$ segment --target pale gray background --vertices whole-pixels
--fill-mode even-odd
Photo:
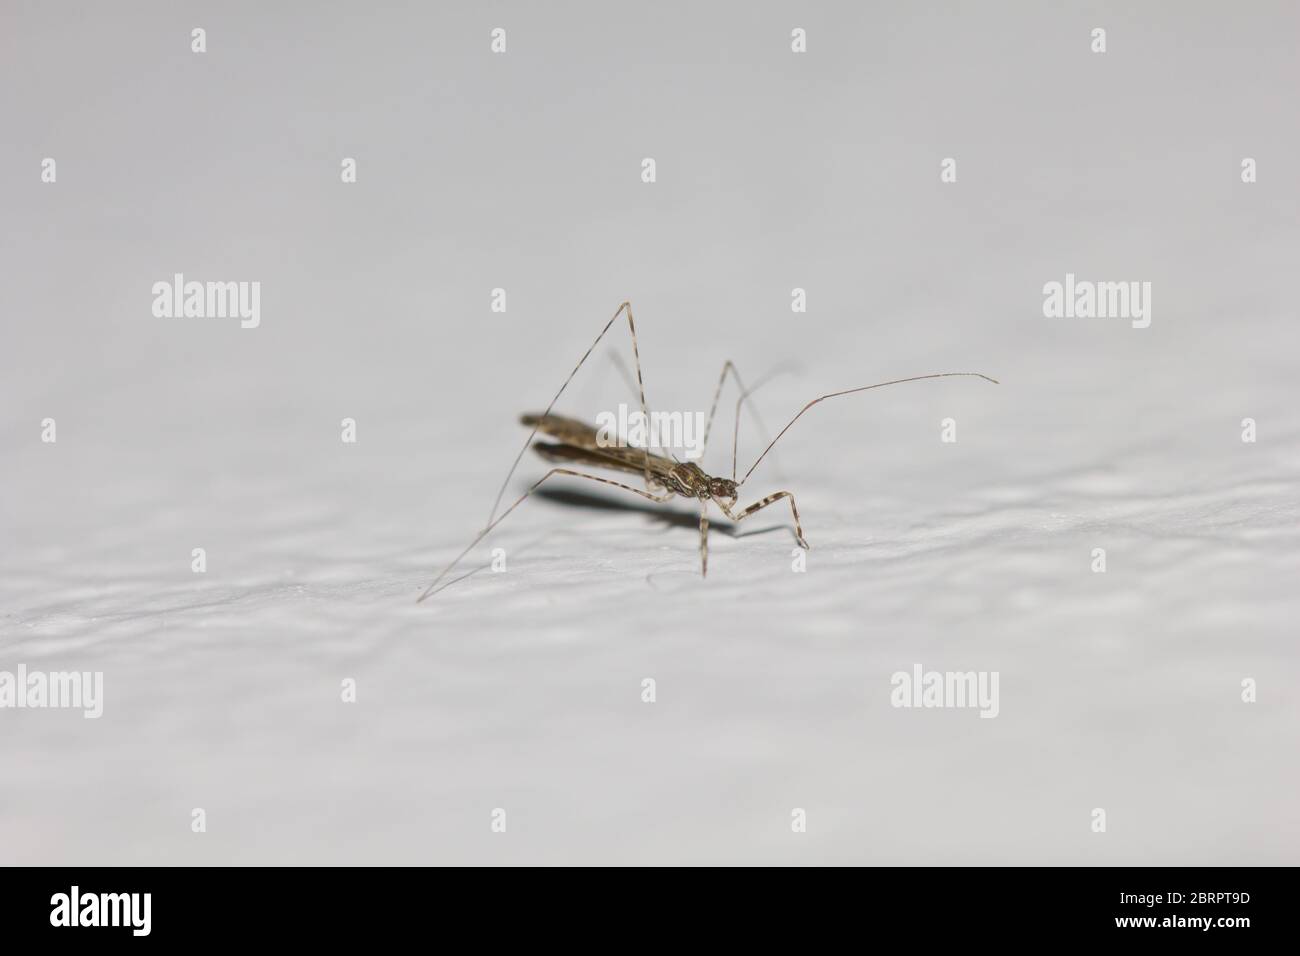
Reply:
[[[0,861],[11,863],[456,862],[1296,863],[1297,859],[1297,429],[1298,13],[1294,3],[868,4],[851,3],[65,4],[1,3],[0,668],[104,670],[106,715],[0,710]],[[728,356],[751,378],[793,361],[757,398],[770,429],[819,392],[920,372],[973,368],[1001,376],[1001,388],[964,380],[903,386],[819,407],[796,427],[745,490],[795,489],[813,549],[806,574],[791,574],[786,511],[753,518],[754,536],[714,535],[710,578],[699,581],[696,531],[631,510],[534,500],[500,530],[510,572],[479,574],[418,608],[413,597],[480,524],[523,435],[514,416],[542,406],[623,298],[635,304],[650,403],[667,410],[700,408]],[[911,667],[1001,672],[1001,717],[890,708],[889,674]],[[179,270],[194,279],[262,281],[262,328],[248,332],[234,320],[154,319],[149,286]],[[1043,318],[1041,287],[1065,275],[1154,283],[1153,325]],[[561,406],[586,417],[627,397],[603,349]],[[360,183],[339,183],[341,157],[358,158]],[[942,157],[958,158],[959,183],[939,184]],[[507,835],[488,832],[492,807],[510,811]],[[1091,27],[1108,28],[1109,53],[1089,52]],[[488,52],[492,27],[508,29],[509,53]],[[359,444],[340,443],[339,420],[357,418]],[[1108,809],[1109,833],[1089,833],[1091,808]],[[808,809],[809,833],[790,833],[790,808]],[[1259,183],[1240,183],[1241,157],[1258,159]],[[359,703],[338,702],[343,677],[359,680]],[[42,157],[58,159],[58,184],[39,183]],[[208,53],[189,52],[191,27],[208,29]],[[207,809],[209,833],[190,833],[190,808]],[[808,314],[789,312],[793,286],[808,289]],[[1259,681],[1259,703],[1239,702],[1242,677]],[[207,548],[208,574],[190,573],[191,548]],[[1108,549],[1109,573],[1089,572],[1092,548]],[[789,52],[793,26],[808,30],[809,53]],[[958,419],[957,445],[937,440],[945,416]],[[641,157],[658,160],[658,183],[640,183]],[[644,676],[658,679],[659,703],[639,702]],[[487,309],[494,286],[510,294],[505,316]],[[58,419],[58,445],[39,442],[45,416]],[[1244,416],[1259,421],[1258,444],[1239,441]],[[516,488],[545,469],[529,455]]]

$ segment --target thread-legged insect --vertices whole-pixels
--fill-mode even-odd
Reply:
[[[753,389],[746,389],[732,361],[724,364],[704,431],[703,442],[706,446],[727,374],[731,373],[741,393],[737,402],[731,479],[712,477],[692,462],[682,462],[652,453],[647,447],[615,447],[599,442],[597,428],[578,420],[552,414],[552,409],[581,367],[620,316],[626,315],[630,334],[642,415],[649,419],[631,304],[623,301],[542,413],[521,415],[521,423],[531,429],[496,496],[487,524],[460,554],[447,564],[416,601],[423,601],[462,560],[513,511],[547,481],[556,476],[570,476],[613,486],[660,504],[679,496],[700,502],[700,550],[702,575],[707,575],[708,553],[708,503],[713,502],[732,522],[738,522],[779,501],[789,500],[798,545],[807,549],[794,496],[785,490],[772,493],[737,511],[740,488],[790,427],[815,404],[833,398],[906,382],[945,377],[977,377],[996,384],[997,380],[978,372],[946,372],[907,377],[824,394],[807,403],[768,444],[741,479],[735,480],[740,408]],[[510,480],[530,445],[543,457],[553,462],[574,463],[643,476],[644,488],[564,467],[552,468],[498,515],[498,509]],[[553,438],[554,442],[533,442],[539,432]]]

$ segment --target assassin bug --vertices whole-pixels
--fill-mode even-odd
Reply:
[[[713,502],[731,521],[738,522],[779,501],[788,499],[799,545],[808,550],[793,493],[784,490],[775,492],[740,510],[736,510],[740,488],[788,429],[813,406],[828,399],[907,382],[946,377],[977,377],[998,385],[997,379],[976,372],[947,372],[914,376],[828,393],[809,401],[775,436],[738,482],[735,476],[740,407],[752,390],[745,388],[732,361],[725,362],[704,431],[706,445],[723,385],[730,371],[742,393],[737,403],[736,433],[733,437],[733,470],[731,479],[710,476],[693,462],[683,462],[650,452],[646,447],[613,447],[598,439],[598,429],[582,421],[552,414],[552,409],[576,374],[620,316],[626,315],[631,337],[642,415],[648,415],[631,303],[624,301],[604,327],[542,413],[521,415],[521,424],[531,429],[497,494],[486,526],[437,576],[416,601],[424,601],[452,569],[495,528],[546,481],[555,476],[570,476],[613,486],[661,504],[679,496],[700,501],[700,546],[702,575],[707,575],[708,549],[708,503]],[[498,510],[507,487],[530,443],[543,458],[554,462],[573,463],[644,476],[644,489],[596,475],[563,467],[552,468],[499,515]],[[533,443],[539,432],[555,440]]]

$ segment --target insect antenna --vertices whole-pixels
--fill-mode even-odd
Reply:
[[[908,377],[835,392],[820,396],[807,403],[776,436],[758,457],[737,485],[742,485],[779,440],[800,417],[815,405],[828,399],[902,383],[945,377],[978,377],[994,384],[1001,384],[996,380],[982,373],[966,372],[947,372]]]
[[[792,370],[787,364],[773,369],[762,377],[751,387],[746,390],[737,375],[737,382],[742,390],[737,399],[734,421],[733,436],[733,455],[732,480],[736,480],[737,468],[738,438],[740,425],[740,410],[742,406],[754,392],[778,376]],[[756,409],[751,404],[750,408],[763,438],[766,438],[766,428]]]

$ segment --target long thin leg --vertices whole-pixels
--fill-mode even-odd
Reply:
[[[703,506],[701,510],[700,523],[700,547],[702,566],[702,577],[707,577],[708,547],[708,535],[709,521],[707,515],[707,506]]]
[[[711,406],[704,432],[701,455],[706,450],[713,422],[728,372],[734,377],[742,394],[747,391],[733,362],[729,358],[725,362],[720,375]]]
[[[442,579],[472,551],[484,538],[541,485],[550,478],[557,475],[565,475],[587,479],[632,492],[657,503],[667,502],[675,493],[667,490],[658,495],[606,478],[564,468],[556,468],[549,471],[529,488],[522,496],[507,508],[476,536],[474,540],[451,562],[438,575],[417,600],[419,604],[432,593]]]
[[[626,313],[632,340],[632,344],[642,411],[648,423],[649,418],[642,377],[634,321],[630,302],[625,301],[620,306],[579,361],[539,418],[545,418],[550,412],[578,371],[621,314]],[[535,425],[525,440],[495,498],[485,531],[491,527],[507,487],[524,454],[530,446],[539,429]],[[649,466],[649,453],[646,449],[644,477],[647,491],[652,484]]]
[[[792,512],[798,544],[805,549],[811,549],[803,535],[801,524],[794,497],[790,491],[781,491],[772,494],[751,505],[737,514],[733,514],[730,510],[724,508],[725,512],[731,520],[738,522],[783,498],[788,498]]]
[[[774,373],[770,373],[751,389],[746,388],[733,361],[727,360],[724,364],[712,402],[703,436],[700,457],[705,453],[722,391],[729,371],[732,375],[740,391],[736,404],[733,434],[733,462],[732,479],[735,480],[738,442],[740,407],[746,404],[750,395]],[[763,440],[767,441],[767,429],[757,411],[752,404],[748,406]]]
[[[624,361],[617,352],[610,351],[610,359],[629,390],[635,392],[639,390],[637,384],[633,382],[631,375]],[[649,491],[654,483],[648,476],[648,469],[646,487]],[[646,449],[653,452],[654,448],[648,437]],[[642,393],[643,411],[645,410],[643,389],[639,389]],[[648,417],[646,421],[648,426]]]
[[[621,356],[615,351],[612,350],[608,353],[610,361],[622,379],[629,392],[637,392],[637,387],[630,372]]]

